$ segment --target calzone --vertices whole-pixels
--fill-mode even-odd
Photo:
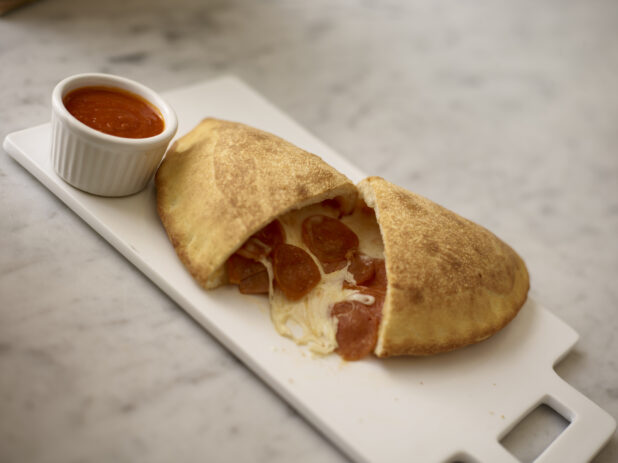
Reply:
[[[526,300],[530,280],[524,262],[515,251],[489,231],[423,197],[375,176],[355,184],[316,155],[307,152],[274,135],[242,124],[207,118],[170,148],[155,177],[158,213],[176,253],[198,283],[209,290],[225,284],[237,285],[240,293],[268,295],[271,319],[277,331],[321,355],[336,352],[348,361],[374,354],[379,357],[437,354],[478,342],[490,337],[513,319]]]

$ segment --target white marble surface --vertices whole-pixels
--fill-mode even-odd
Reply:
[[[157,1],[135,0],[95,2],[41,0],[0,19],[0,136],[49,120],[51,88],[63,77],[77,72],[104,71],[132,77],[162,91],[228,73],[235,74],[367,172],[380,175],[431,198],[492,229],[520,252],[532,273],[532,295],[577,330],[582,340],[556,370],[569,382],[616,417],[618,413],[618,350],[616,310],[618,303],[618,4],[614,1],[422,1],[343,2]],[[347,459],[57,199],[3,152],[0,161],[0,462],[179,461],[341,462]],[[618,441],[615,435],[594,461],[608,463],[618,460]],[[532,449],[545,433],[540,431],[528,441]]]

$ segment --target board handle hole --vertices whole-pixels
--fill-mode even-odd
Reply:
[[[449,459],[448,458],[447,463],[476,463],[476,460],[467,454],[463,452],[458,452],[458,453]]]
[[[547,404],[541,404],[524,417],[521,421],[502,438],[500,442],[505,448],[523,463],[533,462],[569,425],[570,421]]]

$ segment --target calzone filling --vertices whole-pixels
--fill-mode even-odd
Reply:
[[[239,250],[228,259],[226,266],[229,282],[238,285],[240,292],[246,294],[269,294],[271,317],[277,332],[319,354],[337,353],[346,360],[359,360],[374,351],[387,285],[383,244],[374,211],[361,201],[351,214],[343,216],[336,200],[326,201],[284,214],[248,239]]]

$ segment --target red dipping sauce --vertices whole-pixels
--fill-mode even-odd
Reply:
[[[125,90],[113,87],[91,86],[76,89],[69,92],[63,99],[63,104],[70,113],[81,122],[94,129],[107,134],[127,138],[146,138],[154,136],[162,132],[164,128],[164,120],[158,109],[144,98]]]

